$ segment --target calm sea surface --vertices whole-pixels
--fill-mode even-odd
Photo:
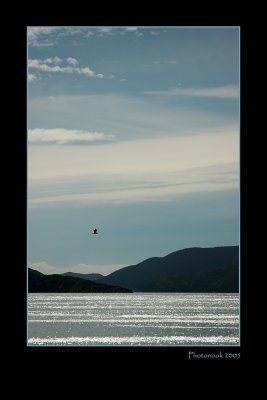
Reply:
[[[28,345],[55,346],[182,346],[239,345],[239,294],[232,294],[152,293],[115,294],[94,293],[76,294],[42,294],[28,294]]]

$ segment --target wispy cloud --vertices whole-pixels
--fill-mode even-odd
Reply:
[[[129,27],[124,30],[127,32],[135,32],[139,29],[136,27]]]
[[[97,30],[103,34],[111,34],[112,32],[112,28],[99,28],[101,29]]]
[[[56,31],[57,31],[58,28],[52,27],[28,27],[28,40],[34,40],[36,39],[42,34],[48,35]]]
[[[38,80],[38,79],[35,74],[28,74],[28,81],[31,82]]]
[[[215,87],[203,88],[186,88],[178,87],[172,88],[168,90],[152,91],[144,91],[143,94],[148,95],[153,95],[176,96],[182,96],[203,97],[226,98],[239,98],[239,89],[237,85],[228,85],[226,86]]]
[[[97,78],[101,79],[105,77],[103,74],[95,73],[91,68],[87,67],[77,67],[78,61],[74,58],[70,57],[66,59],[68,66],[59,66],[58,64],[62,63],[62,61],[59,57],[49,58],[44,60],[36,59],[28,59],[28,69],[36,69],[43,72],[56,73],[61,73],[76,74],[83,75],[87,77]]]
[[[34,129],[30,129],[28,133],[28,139],[29,143],[37,144],[44,143],[52,143],[61,145],[82,143],[86,143],[91,144],[97,142],[109,141],[114,139],[116,136],[99,132],[94,132],[79,130],[73,130],[61,128],[49,129],[36,128]]]
[[[65,204],[78,205],[115,203],[120,204],[124,203],[151,202],[166,202],[177,199],[177,196],[187,193],[191,193],[215,191],[220,191],[238,188],[238,177],[237,164],[233,163],[228,163],[199,168],[188,169],[183,171],[157,173],[143,174],[139,173],[135,174],[130,174],[127,178],[123,173],[114,175],[86,176],[88,177],[55,180],[55,182],[50,183],[46,181],[30,186],[30,190],[29,207],[35,207]]]
[[[221,131],[227,125],[229,130],[235,129],[239,122],[230,115],[225,115],[223,111],[214,113],[207,108],[203,110],[193,104],[188,106],[181,103],[179,107],[170,107],[166,97],[156,96],[132,96],[112,94],[97,94],[99,95],[61,96],[54,96],[53,105],[49,97],[36,97],[28,101],[29,117],[29,129],[38,127],[47,128],[62,127],[74,129],[93,130],[107,133],[116,134],[117,139],[134,139],[138,137],[172,136],[204,133]],[[118,82],[122,86],[128,81]]]
[[[128,27],[124,29],[122,27],[121,32],[122,34],[127,33],[132,33],[138,38],[142,37],[143,36],[144,28],[134,27]]]
[[[76,36],[88,38],[94,34],[88,28],[78,27],[77,28],[73,27],[54,27],[44,26],[42,27],[28,27],[28,42],[29,46],[40,48],[44,47],[52,47],[56,45],[62,39],[70,38],[72,40]]]
[[[58,32],[58,28],[52,27],[28,27],[27,34],[28,32],[28,43],[30,46],[37,47],[50,47],[54,46],[55,42],[52,39],[53,35],[57,32]]]
[[[157,35],[159,32],[154,30],[149,32],[149,29],[141,27],[47,27],[28,27],[28,43],[30,46],[42,48],[55,46],[60,40],[64,39],[64,40],[68,39],[73,40],[74,37],[79,37],[82,39],[90,39],[93,37],[100,37],[104,38],[116,35],[133,34],[137,38],[141,38],[146,30],[151,35]]]
[[[204,191],[224,190],[237,187],[238,183],[237,163],[238,157],[238,135],[234,132],[227,132],[220,135],[214,134],[187,137],[138,140],[131,142],[116,142],[95,147],[72,147],[54,146],[50,148],[46,146],[40,149],[29,147],[29,206],[34,207],[66,203],[71,204],[139,202],[150,201],[170,201],[183,193]]]

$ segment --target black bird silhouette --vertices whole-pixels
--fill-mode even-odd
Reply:
[[[97,229],[93,229],[92,235],[93,234],[98,234]]]

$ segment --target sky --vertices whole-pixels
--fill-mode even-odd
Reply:
[[[106,275],[122,267],[135,264],[151,257],[162,257],[174,251],[191,247],[233,246],[239,244],[239,33],[238,27],[62,27],[38,27],[27,27],[28,41],[28,91],[27,114],[28,142],[28,250],[28,266],[47,274],[71,271],[82,273],[99,273]],[[98,229],[99,235],[92,235],[93,227]]]

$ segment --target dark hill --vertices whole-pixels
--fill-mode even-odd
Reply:
[[[31,293],[85,293],[92,293],[96,292],[101,293],[126,293],[133,292],[129,289],[126,289],[121,287],[102,284],[87,280],[75,277],[58,275],[57,274],[49,275],[45,275],[35,270],[28,268],[28,292]]]
[[[164,257],[158,257],[150,258],[136,265],[126,267],[116,271],[105,277],[98,280],[98,282],[130,288],[135,291],[146,291],[147,288],[159,281],[171,277],[199,273],[224,269],[233,266],[238,266],[239,246],[228,246],[226,247],[202,248],[190,248],[174,252]]]
[[[65,276],[69,276],[76,277],[87,280],[96,281],[99,279],[104,277],[104,276],[98,273],[93,273],[87,274],[79,273],[67,272],[59,275]]]
[[[187,274],[183,274],[162,279],[152,284],[148,285],[144,290],[148,292],[188,292],[201,293],[206,292],[210,293],[214,292],[221,293],[234,293],[239,291],[239,269],[237,265],[231,267],[204,272],[198,272]]]

